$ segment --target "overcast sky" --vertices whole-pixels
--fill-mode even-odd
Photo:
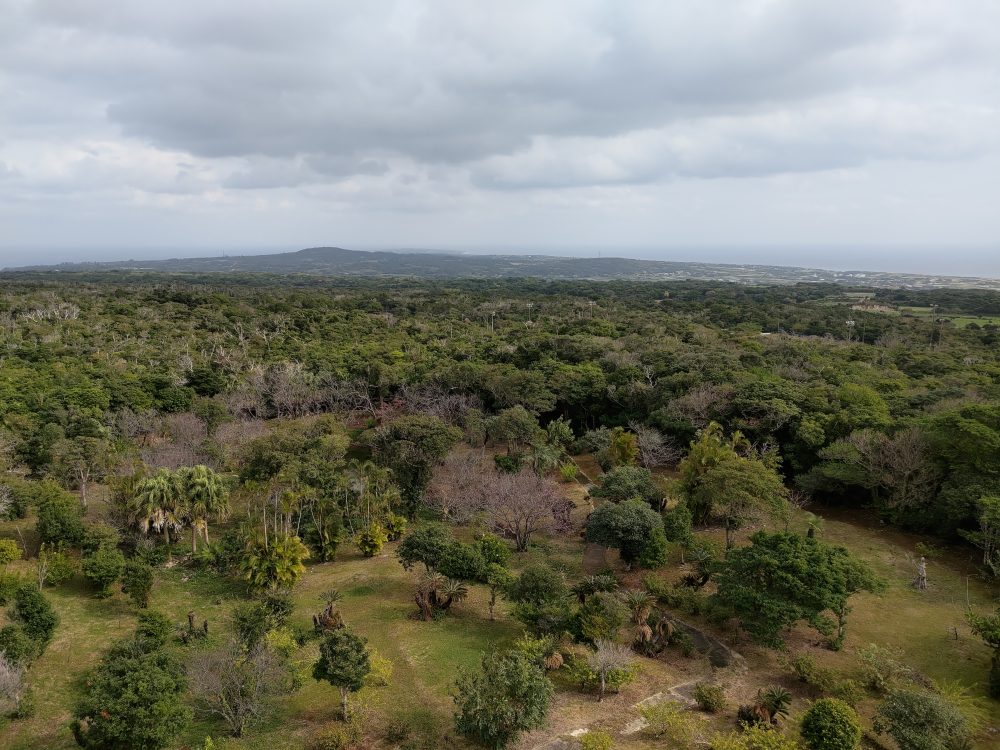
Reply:
[[[3,262],[130,257],[329,245],[360,247],[619,248],[649,255],[651,248],[725,246],[746,262],[769,259],[761,246],[777,247],[800,265],[837,266],[835,245],[851,246],[870,267],[913,263],[909,246],[979,246],[970,253],[988,263],[1000,253],[1000,0],[582,0],[383,2],[216,0],[0,0],[0,258]],[[947,266],[948,253],[929,255]]]

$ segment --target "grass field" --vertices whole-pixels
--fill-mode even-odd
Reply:
[[[467,747],[452,731],[450,687],[459,668],[476,665],[483,650],[508,645],[522,630],[500,605],[496,622],[488,620],[485,588],[472,586],[470,597],[446,617],[430,624],[413,619],[412,578],[396,561],[391,544],[376,558],[364,559],[346,545],[337,561],[311,565],[295,590],[293,621],[308,626],[325,590],[336,587],[344,596],[340,606],[345,618],[394,669],[388,686],[364,688],[354,702],[373,738],[395,737],[374,747]],[[967,601],[983,611],[992,606],[996,592],[977,577],[965,551],[946,551],[929,561],[930,590],[918,593],[908,584],[914,575],[913,557],[920,538],[876,525],[863,516],[828,513],[820,538],[844,545],[870,562],[888,585],[884,593],[856,597],[845,648],[840,653],[827,650],[815,632],[799,628],[789,638],[789,653],[810,652],[817,660],[848,675],[857,669],[856,651],[872,641],[900,649],[903,660],[931,679],[960,681],[983,698],[990,651],[969,633],[963,615]],[[120,593],[107,600],[97,600],[80,579],[47,591],[61,618],[55,639],[29,673],[38,705],[34,717],[9,723],[0,730],[0,747],[14,749],[75,747],[67,725],[79,677],[98,659],[101,650],[133,630],[135,609]],[[604,728],[618,736],[636,716],[633,704],[670,686],[711,676],[711,668],[702,658],[686,659],[670,648],[660,659],[642,659],[638,680],[601,704],[555,677],[559,687],[548,726],[521,740],[519,748],[532,748],[553,737],[585,727]],[[220,723],[201,717],[181,739],[177,747],[195,747],[210,733],[221,748],[264,748],[281,750],[304,747],[317,728],[337,721],[339,697],[334,689],[307,676],[318,647],[312,642],[294,656],[305,675],[300,689],[281,702],[271,719],[242,740],[218,740],[226,734]],[[202,648],[223,642],[231,609],[245,594],[232,581],[179,564],[159,572],[151,606],[181,625],[190,609],[210,622],[210,642],[190,648]],[[800,714],[807,705],[807,694],[780,664],[778,653],[752,645],[735,630],[714,631],[746,656],[750,671],[713,675],[727,685],[731,704],[749,701],[759,687],[778,682],[795,693],[792,714]],[[578,535],[540,539],[515,565],[543,559],[564,569],[571,578],[581,575],[585,548]],[[637,735],[619,736],[615,746],[626,750],[661,746]],[[581,485],[563,485],[577,502],[580,521],[588,510]],[[706,721],[706,729],[729,730],[732,726],[732,709],[726,716]],[[993,725],[1000,726],[1000,704],[983,700]],[[681,572],[675,561],[660,574],[673,579]],[[30,575],[33,564],[24,560],[10,567]],[[984,735],[978,747],[995,747],[996,735]],[[13,522],[0,526],[2,536],[16,536]],[[586,459],[582,460],[589,474],[597,469]],[[22,531],[33,523],[21,521]]]

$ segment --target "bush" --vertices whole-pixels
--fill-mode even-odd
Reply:
[[[78,569],[75,561],[65,553],[61,551],[51,551],[44,549],[44,544],[42,549],[39,553],[40,564],[44,558],[47,568],[44,575],[44,583],[54,586],[58,586],[72,578]]]
[[[857,713],[847,703],[831,698],[826,698],[815,702],[807,711],[803,717],[800,730],[802,738],[809,750],[854,750],[860,742],[862,731]]]
[[[578,685],[581,690],[589,692],[599,691],[600,685],[600,679],[598,674],[590,665],[586,657],[575,656],[570,658],[566,667],[566,675],[570,680]],[[635,679],[639,665],[633,664],[628,666],[608,670],[605,675],[605,693],[616,693]]]
[[[233,627],[240,642],[248,649],[258,644],[275,624],[273,616],[268,607],[262,602],[256,601],[252,602],[242,602],[235,607],[232,612]]]
[[[357,722],[351,723],[341,723],[331,724],[318,730],[309,740],[307,746],[309,750],[349,750],[361,740],[361,728]]]
[[[0,652],[4,653],[10,661],[20,665],[25,665],[33,659],[37,652],[37,644],[27,634],[19,624],[8,624],[0,628]]]
[[[137,620],[136,638],[158,646],[165,645],[168,635],[174,630],[173,626],[166,616],[159,612],[147,610],[139,613]]]
[[[694,698],[699,707],[703,710],[710,713],[718,713],[724,710],[727,704],[727,700],[723,686],[703,682],[699,682],[695,687]]]
[[[384,527],[387,533],[389,541],[398,541],[402,536],[406,529],[408,522],[405,516],[395,514],[390,512],[386,514],[384,521]]]
[[[640,708],[640,713],[646,724],[642,731],[644,735],[660,740],[664,740],[669,745],[680,747],[688,747],[694,744],[698,731],[698,720],[687,711],[679,704],[669,700],[664,700],[659,703],[644,706]]]
[[[26,635],[34,641],[38,648],[38,653],[42,652],[51,639],[58,622],[58,617],[48,600],[36,586],[32,584],[24,583],[18,589],[14,598],[14,605],[11,611],[12,617],[20,623]]]
[[[378,555],[389,538],[388,534],[382,525],[378,522],[374,522],[357,533],[354,540],[357,547],[364,557],[370,558]]]
[[[576,464],[571,462],[567,462],[559,465],[559,474],[562,481],[568,483],[576,480],[579,472],[579,470]]]
[[[861,664],[862,680],[865,687],[880,693],[888,690],[902,678],[909,674],[910,670],[897,659],[898,652],[873,643],[858,651],[858,657]]]
[[[553,692],[553,688],[541,667],[531,662],[525,655],[515,652],[501,654],[493,652],[484,655],[478,671],[464,671],[456,683],[454,697],[456,705],[455,726],[459,733],[485,744],[500,748],[514,741],[524,732],[542,726],[545,722]]]
[[[497,470],[503,473],[515,474],[520,471],[524,462],[524,455],[521,453],[512,453],[510,454],[498,454],[494,456],[494,460]]]
[[[888,733],[900,748],[908,750],[949,750],[966,746],[969,739],[969,728],[967,720],[959,710],[939,695],[912,689],[893,689],[878,707],[873,725],[878,734]]]
[[[133,601],[140,608],[147,608],[154,578],[153,568],[141,561],[131,560],[125,564],[122,575],[122,589]]]
[[[598,730],[589,731],[580,738],[581,750],[611,750],[614,743],[613,738],[608,733]]]
[[[710,743],[710,750],[799,750],[799,743],[792,737],[785,735],[778,731],[762,726],[750,726],[742,732],[724,735],[718,734],[713,737]]]
[[[4,567],[10,563],[15,561],[21,559],[22,555],[21,549],[13,539],[0,539],[0,568]]]

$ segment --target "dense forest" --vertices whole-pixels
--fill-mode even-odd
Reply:
[[[747,696],[721,678],[697,674],[691,712],[670,701],[640,705],[642,730],[595,728],[583,735],[583,747],[693,746],[700,738],[716,748],[851,748],[862,739],[900,748],[958,748],[996,740],[985,695],[1000,696],[1000,616],[990,613],[1000,562],[1000,324],[1000,293],[976,290],[869,290],[830,284],[755,286],[708,282],[364,279],[96,272],[8,274],[0,290],[0,562],[7,565],[0,588],[0,698],[10,703],[5,746],[128,747],[243,747],[254,734],[272,747],[422,747],[538,742],[574,686],[609,702],[649,682],[685,652],[740,649],[762,676],[780,659],[805,694],[766,682]],[[928,576],[923,557],[944,556],[980,588],[941,630],[960,627],[977,682],[957,689],[914,674],[904,653],[850,642],[848,598],[920,597]],[[447,626],[435,639],[477,638],[452,674],[419,677],[454,702],[454,719],[393,717],[392,705],[358,708],[359,717],[276,740],[281,719],[309,714],[307,682],[327,685],[326,698],[347,720],[354,697],[393,689],[393,660],[365,645],[381,638],[366,608],[374,595],[410,608],[411,628]],[[86,626],[79,599],[116,609],[114,640],[77,644],[94,655],[51,701],[36,684],[62,628]],[[910,584],[854,550],[842,518],[867,524],[861,534],[921,535]],[[806,644],[814,651],[859,653],[864,677],[852,677],[787,644]],[[385,565],[380,584],[366,583],[364,564]],[[699,710],[720,723],[710,732],[689,716]],[[482,616],[472,626],[455,611],[475,606]],[[316,576],[328,576],[306,603],[300,597]],[[726,689],[742,702],[727,713]],[[933,717],[919,731],[913,716]]]

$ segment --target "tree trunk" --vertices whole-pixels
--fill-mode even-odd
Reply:
[[[81,502],[85,510],[88,506],[87,489],[88,483],[86,479],[80,479]]]
[[[342,716],[345,722],[348,720],[348,697],[349,691],[345,688],[340,688],[342,700]]]
[[[603,698],[605,693],[606,681],[606,677],[605,673],[602,669],[600,672],[600,683],[598,701],[599,702],[603,701]]]
[[[197,552],[197,526],[192,525],[192,552],[193,554]]]

